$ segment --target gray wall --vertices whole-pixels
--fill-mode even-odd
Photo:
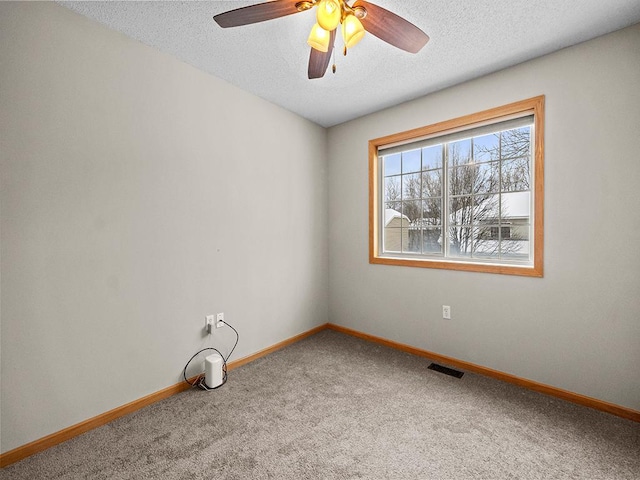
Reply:
[[[53,4],[0,4],[0,252],[1,358],[2,364],[1,423],[3,452],[179,382],[181,368],[192,353],[211,343],[227,350],[233,339],[226,328],[215,332],[212,342],[202,335],[203,315],[223,310],[242,335],[236,359],[328,321],[640,410],[640,256],[640,209],[637,129],[640,124],[640,30],[637,26],[427,97],[326,131],[322,128]],[[541,94],[547,95],[545,278],[539,279],[368,264],[367,140]],[[441,320],[441,304],[452,305],[453,321]]]
[[[330,303],[329,318],[334,323],[624,406],[640,410],[640,163],[639,159],[640,95],[640,24],[621,31],[330,129],[329,134]],[[368,264],[368,140],[543,94],[546,95],[545,272],[543,279]],[[442,320],[441,305],[451,305],[453,320]]]
[[[205,314],[223,311],[242,336],[233,358],[239,358],[327,322],[328,285],[326,130],[141,44],[106,29],[56,4],[1,3],[0,7],[1,255],[1,348],[2,364],[1,423],[3,452],[179,382],[182,366],[196,350],[213,343],[227,353],[234,339],[227,328],[216,331],[211,341],[202,335]]]

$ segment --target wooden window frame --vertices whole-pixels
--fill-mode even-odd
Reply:
[[[543,277],[544,203],[544,109],[545,97],[542,95],[495,108],[426,126],[370,140],[369,145],[369,263],[374,264],[443,269],[536,277]],[[396,144],[408,143],[424,138],[437,136],[456,131],[469,129],[479,125],[492,123],[513,117],[534,115],[534,141],[533,160],[534,184],[532,189],[534,198],[533,213],[533,237],[534,241],[532,266],[497,264],[448,259],[410,258],[385,257],[380,254],[380,241],[379,222],[380,214],[379,181],[379,149]]]

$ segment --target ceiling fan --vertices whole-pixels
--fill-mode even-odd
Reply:
[[[277,18],[317,8],[316,16],[317,22],[312,29],[307,42],[311,47],[308,70],[309,79],[323,77],[328,67],[335,41],[337,27],[341,24],[344,43],[344,54],[364,37],[365,31],[394,46],[411,53],[417,53],[430,39],[422,30],[398,15],[365,0],[357,0],[350,5],[346,0],[274,0],[225,12],[212,17],[223,28],[247,25]]]

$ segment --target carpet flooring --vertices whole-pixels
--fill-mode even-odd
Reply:
[[[157,403],[1,470],[1,479],[436,479],[640,479],[640,424],[467,372],[460,380],[428,369],[430,361],[335,332],[327,330],[230,372],[228,384],[213,392],[190,390]]]

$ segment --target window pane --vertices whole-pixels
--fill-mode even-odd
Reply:
[[[448,160],[450,166],[454,166],[466,164],[470,163],[471,159],[471,139],[466,139],[455,142],[448,143]]]
[[[485,195],[477,195],[474,197],[473,210],[473,224],[480,225],[496,224],[499,222],[500,210],[500,194],[487,194]]]
[[[491,134],[473,138],[473,154],[475,162],[482,162],[494,160],[498,160],[500,157],[500,133],[495,134]]]
[[[499,235],[500,229],[499,225],[483,225],[477,228],[477,238],[480,240],[499,240]]]
[[[515,240],[508,239],[501,242],[501,258],[507,258],[513,260],[528,261],[529,259],[530,246],[528,240],[515,241]]]
[[[401,173],[401,156],[398,152],[398,154],[389,155],[383,157],[384,176],[396,175]]]
[[[500,258],[500,243],[498,237],[499,233],[499,229],[492,227],[479,227],[473,228],[473,256],[476,258]],[[489,234],[487,237],[487,230],[489,230]]]
[[[472,236],[472,228],[469,226],[451,226],[449,229],[449,251],[451,256],[460,257],[471,257],[473,239]]]
[[[472,222],[474,206],[473,197],[469,196],[464,196],[462,197],[456,197],[450,198],[449,207],[449,223],[452,225],[468,225]]]
[[[530,224],[523,220],[516,221],[514,220],[509,228],[509,235],[508,239],[503,233],[502,240],[509,240],[517,242],[528,242],[530,238]]]
[[[421,174],[418,173],[414,174],[402,175],[402,193],[403,199],[416,199],[421,197]]]
[[[384,251],[389,252],[400,252],[402,247],[402,229],[398,228],[389,227],[385,227],[384,230],[383,247]]]
[[[422,249],[423,253],[428,254],[442,254],[442,247],[441,228],[424,228],[422,234]]]
[[[409,227],[409,220],[402,213],[402,204],[398,202],[398,203],[393,205],[397,208],[389,209],[385,209],[385,227],[392,228]]]
[[[421,149],[402,152],[402,173],[406,173],[419,172],[421,169]]]
[[[530,136],[531,126],[524,127],[501,132],[501,155],[503,159],[508,158],[527,156],[530,154]]]
[[[391,204],[393,208],[385,210],[385,222],[383,244],[384,250],[390,252],[401,252],[402,248],[402,227],[409,227],[409,220],[401,214],[402,204],[399,202],[394,202]]]
[[[500,181],[500,162],[492,162],[490,163],[485,163],[476,165],[476,173],[474,183],[474,193],[496,193],[499,191]]]
[[[422,198],[434,197],[438,197],[442,196],[442,170],[436,170],[435,171],[425,172],[422,173]]]
[[[415,200],[413,201],[406,201],[402,203],[402,214],[408,218],[408,220],[404,220],[411,223],[421,218],[422,212],[422,202],[419,200]]]
[[[385,215],[393,215],[397,214],[399,215],[401,214],[402,206],[401,202],[386,202],[385,205]],[[386,212],[386,210],[392,210],[396,212]],[[388,220],[385,216],[385,223],[388,223]]]
[[[529,156],[512,160],[502,161],[502,177],[501,179],[502,183],[501,191],[521,191],[530,189]]]
[[[426,226],[441,225],[442,221],[441,214],[441,198],[430,198],[422,202],[422,226]]]
[[[529,192],[516,192],[514,193],[508,193],[502,194],[501,216],[503,221],[510,221],[512,222],[518,219],[525,219],[527,224],[530,216],[530,196]]]
[[[415,228],[408,229],[402,229],[402,234],[403,240],[402,251],[412,253],[420,253],[422,240],[421,229]]]
[[[474,184],[475,174],[475,165],[466,165],[449,169],[449,187],[451,195],[459,195],[472,193]]]
[[[422,170],[438,169],[442,167],[442,158],[443,148],[442,144],[433,146],[429,147],[422,148]]]
[[[386,177],[384,180],[385,184],[384,197],[385,202],[397,200],[401,199],[401,176],[394,176],[392,177]]]

